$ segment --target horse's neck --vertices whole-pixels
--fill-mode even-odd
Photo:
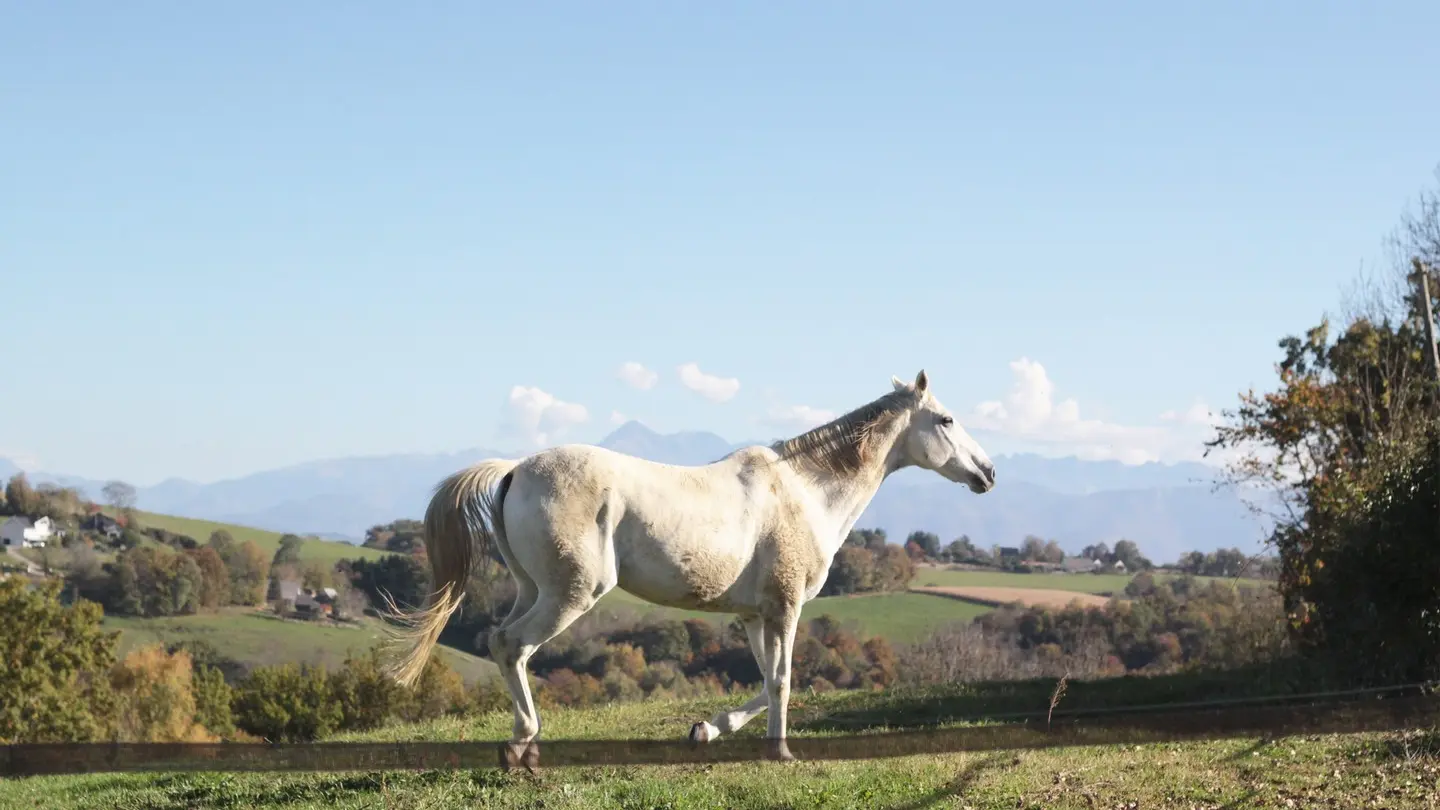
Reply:
[[[845,475],[836,475],[821,482],[819,488],[823,495],[830,524],[839,530],[834,537],[826,537],[826,553],[833,556],[843,544],[845,538],[873,499],[886,478],[905,464],[896,444],[903,429],[892,429],[887,436],[881,437],[871,462],[855,472]]]

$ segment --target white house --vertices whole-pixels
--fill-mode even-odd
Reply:
[[[4,519],[0,526],[0,546],[7,548],[21,548],[44,547],[55,534],[53,522],[49,517],[42,517],[32,522],[28,517],[13,516]]]

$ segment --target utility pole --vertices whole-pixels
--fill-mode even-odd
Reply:
[[[1429,268],[1418,258],[1412,258],[1413,276],[1417,283],[1420,306],[1419,310],[1423,318],[1423,322],[1431,365],[1432,379],[1440,386],[1440,347],[1437,347],[1429,281]]]
[[[1432,408],[1435,412],[1434,417],[1440,421],[1440,347],[1437,347],[1429,284],[1429,268],[1416,256],[1412,261],[1420,299],[1419,311],[1423,318],[1427,349],[1431,362],[1432,380],[1434,384],[1432,391]],[[1440,508],[1437,508],[1437,517],[1440,517]]]

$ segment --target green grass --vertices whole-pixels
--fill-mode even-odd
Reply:
[[[811,620],[825,614],[852,626],[864,637],[881,636],[892,642],[909,642],[917,640],[944,626],[958,622],[969,622],[992,608],[932,595],[909,593],[887,593],[850,596],[823,597],[806,604],[802,616],[803,620]],[[709,613],[656,606],[617,588],[603,597],[597,609],[627,612],[631,615],[680,620],[693,618],[728,621],[729,614]]]
[[[1089,808],[1412,807],[1433,806],[1440,784],[1440,759],[1433,738],[1412,732],[1176,744],[1116,745],[1024,751],[989,751],[858,761],[616,767],[549,768],[534,776],[491,769],[313,774],[101,774],[0,781],[0,808],[195,810],[346,810],[350,808],[667,808],[882,808],[889,810],[932,808]],[[1037,682],[908,692],[799,694],[792,697],[792,738],[837,734],[836,719],[859,720],[871,731],[887,725],[954,724],[946,712],[1005,702],[1028,708],[1045,703],[1051,684]],[[734,696],[700,701],[613,704],[589,709],[541,710],[548,739],[681,739],[692,721],[745,699]],[[349,741],[504,740],[510,731],[508,711],[338,736]],[[1177,699],[1203,690],[1194,682],[1122,679],[1098,684],[1073,683],[1066,699],[1080,704],[1121,698],[1137,691]],[[764,733],[763,715],[735,736],[754,737]]]
[[[1009,587],[1119,595],[1134,577],[1128,574],[1098,574],[1016,573],[997,571],[950,570],[926,566],[921,566],[910,584],[916,587],[932,586],[949,587]],[[1197,576],[1196,580],[1202,583],[1217,579],[1228,582],[1228,578]],[[1264,584],[1261,580],[1245,579],[1241,583],[1253,587]],[[1178,574],[1157,574],[1156,580],[1177,579]]]
[[[220,613],[163,618],[104,617],[103,626],[106,630],[121,630],[117,651],[121,655],[136,647],[158,642],[166,645],[183,641],[205,641],[222,655],[250,667],[288,663],[322,665],[332,670],[340,666],[349,652],[362,652],[381,639],[381,626],[377,620],[364,618],[355,626],[329,626],[294,620],[284,620],[252,610],[232,609]],[[494,663],[474,655],[443,646],[438,648],[449,664],[469,683],[496,675]]]
[[[943,587],[998,587],[1029,588],[1099,594],[1108,593],[1122,593],[1132,576],[1120,574],[1067,574],[1035,573],[1029,574],[992,571],[955,571],[921,566],[910,584],[914,587],[938,586]]]
[[[189,518],[178,517],[138,511],[136,515],[142,527],[157,528],[191,537],[203,545],[214,531],[223,530],[228,531],[238,544],[251,540],[270,556],[278,549],[281,533],[247,527]],[[301,544],[300,557],[302,561],[314,561],[330,566],[344,558],[376,559],[391,553],[339,541],[331,541],[308,538]]]
[[[992,608],[934,595],[910,593],[889,593],[860,595],[848,597],[827,597],[815,600],[805,606],[802,617],[809,620],[826,613],[843,622],[855,624],[863,637],[880,636],[892,642],[906,643],[920,640],[942,627],[957,623],[968,623],[978,616],[988,612]]]

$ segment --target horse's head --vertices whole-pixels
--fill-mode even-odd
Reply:
[[[911,385],[893,376],[892,381],[897,390],[911,390],[916,396],[916,403],[911,411],[909,425],[896,444],[906,463],[936,472],[952,481],[965,484],[976,494],[988,492],[995,486],[995,469],[987,454],[961,426],[930,390],[926,372],[921,370]]]

